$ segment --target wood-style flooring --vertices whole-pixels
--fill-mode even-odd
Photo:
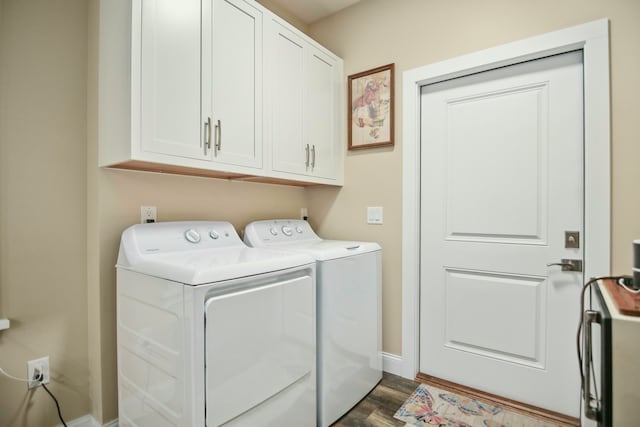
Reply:
[[[420,383],[391,374],[385,372],[381,381],[371,392],[350,411],[335,423],[332,427],[385,427],[394,426],[401,427],[405,426],[405,422],[400,421],[392,417],[395,413],[415,390]]]

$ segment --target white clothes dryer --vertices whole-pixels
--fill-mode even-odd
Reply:
[[[317,287],[317,316],[318,426],[325,427],[331,425],[369,393],[382,378],[381,327],[381,247],[375,243],[324,240],[317,236],[306,220],[268,220],[254,222],[246,226],[244,233],[244,242],[254,247],[283,249],[298,253],[311,255],[316,261]]]
[[[308,256],[271,250],[248,248],[240,239],[231,224],[226,222],[165,222],[133,226],[123,231],[117,265],[117,332],[119,425],[146,427],[281,426],[315,426],[315,261]]]

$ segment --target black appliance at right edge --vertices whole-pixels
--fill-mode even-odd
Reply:
[[[588,309],[584,312],[583,342],[584,346],[584,413],[586,417],[596,421],[599,427],[631,427],[640,425],[640,296],[631,285],[630,277],[623,280],[602,280],[595,286],[586,301]]]

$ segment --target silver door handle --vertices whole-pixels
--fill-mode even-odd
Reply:
[[[312,156],[311,165],[312,168],[315,168],[316,152],[315,145],[313,145],[311,151]]]
[[[216,155],[218,151],[221,151],[221,122],[218,118],[216,126],[216,141],[215,145],[216,153]]]
[[[305,165],[308,169],[309,165],[309,144],[306,144],[305,151],[305,156],[306,154],[305,161]]]
[[[205,126],[205,130],[204,134],[205,134],[204,153],[206,156],[208,148],[210,151],[211,147],[211,138],[212,134],[211,125],[211,119],[212,118],[208,117],[207,120],[204,125]]]
[[[565,271],[582,272],[583,270],[583,264],[582,260],[572,259],[563,259],[558,263],[548,263],[546,267],[555,266],[562,266],[561,271]]]
[[[585,349],[584,362],[584,368],[583,372],[584,378],[584,399],[585,403],[584,410],[586,417],[593,420],[600,421],[601,413],[598,400],[591,394],[591,369],[593,345],[592,340],[592,323],[600,323],[601,317],[599,312],[588,310],[585,311],[584,336]]]

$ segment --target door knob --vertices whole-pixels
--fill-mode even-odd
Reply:
[[[548,263],[547,265],[548,267],[553,266],[561,266],[561,271],[565,271],[582,272],[583,270],[582,260],[572,259],[563,259],[558,263]]]

